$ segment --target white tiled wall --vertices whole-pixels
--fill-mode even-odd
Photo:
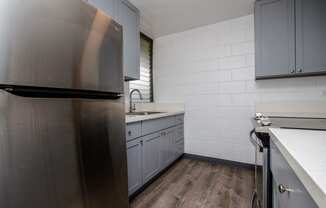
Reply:
[[[280,101],[321,100],[326,100],[326,77],[317,77],[256,81],[254,79],[254,20],[253,15],[247,16],[163,37],[156,39],[154,43],[154,90],[155,102],[162,103],[176,102],[185,103],[186,116],[185,125],[185,137],[186,152],[201,155],[249,163],[253,162],[254,155],[253,148],[248,138],[249,131],[253,127],[249,119],[254,115],[256,102]]]

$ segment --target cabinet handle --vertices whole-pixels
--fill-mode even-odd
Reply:
[[[143,144],[143,141],[141,139],[140,143],[142,147]]]
[[[298,73],[302,73],[303,71],[303,69],[302,68],[298,68],[297,71]]]
[[[131,131],[129,129],[128,134],[130,137],[131,135]]]
[[[281,183],[278,187],[279,192],[282,194],[286,192],[293,192],[293,190],[289,188],[282,184]]]

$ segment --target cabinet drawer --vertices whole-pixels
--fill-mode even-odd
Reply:
[[[273,187],[274,185],[273,189],[276,194],[274,194],[274,199],[275,207],[283,208],[307,208],[305,207],[313,208],[317,208],[317,206],[299,179],[289,165],[283,156],[279,151],[276,146],[272,141],[271,144],[271,169],[273,177],[274,182]],[[280,185],[282,185],[290,190],[290,192],[286,192],[282,193],[278,190]]]
[[[135,122],[137,123],[131,123],[127,125],[126,130],[126,140],[129,141],[136,138],[141,136],[141,123],[139,122]]]
[[[171,116],[173,117],[167,117],[156,119],[151,120],[143,121],[142,125],[142,129],[141,131],[142,135],[146,135],[155,132],[165,129],[166,129],[170,127],[175,126],[176,122],[175,116]]]
[[[184,115],[183,114],[181,115],[177,115],[176,118],[176,124],[183,124],[184,122]]]

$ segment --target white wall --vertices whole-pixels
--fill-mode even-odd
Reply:
[[[163,37],[156,39],[154,43],[154,90],[155,102],[162,103],[185,103],[186,116],[185,125],[185,140],[186,152],[189,153],[249,163],[253,163],[253,148],[247,137],[252,127],[250,119],[254,114],[256,102],[282,101],[311,100],[326,100],[326,77],[317,77],[256,81],[254,79],[254,20],[253,15],[247,16]]]

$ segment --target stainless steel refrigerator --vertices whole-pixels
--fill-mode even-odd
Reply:
[[[125,131],[122,60],[122,27],[105,14],[81,0],[0,0],[0,207],[7,208],[128,208],[127,173],[125,139]]]

